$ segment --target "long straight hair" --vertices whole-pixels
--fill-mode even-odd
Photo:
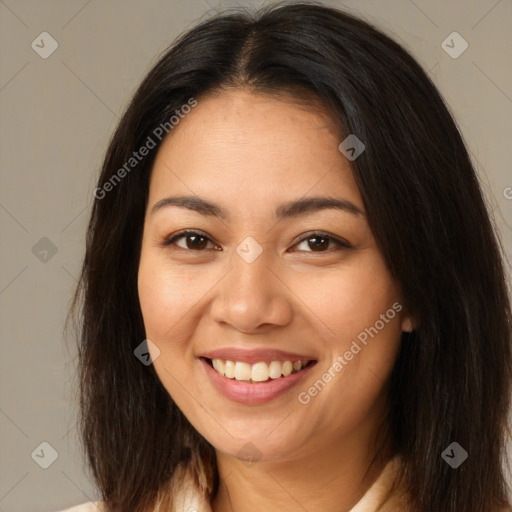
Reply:
[[[290,92],[297,97],[314,96],[329,112],[343,135],[355,134],[367,148],[351,165],[372,230],[388,268],[403,290],[405,307],[418,319],[417,329],[403,340],[390,382],[390,436],[395,452],[402,456],[404,481],[415,512],[488,512],[507,503],[507,488],[502,468],[512,381],[511,312],[500,248],[470,158],[457,126],[430,78],[405,49],[368,23],[340,11],[310,3],[271,6],[254,14],[240,12],[219,14],[186,32],[167,50],[141,84],[118,125],[106,153],[88,228],[85,259],[73,307],[80,323],[79,345],[80,421],[83,444],[93,476],[110,512],[142,511],[154,508],[180,462],[186,462],[197,452],[216,473],[214,450],[194,429],[164,389],[152,366],[143,366],[132,353],[146,336],[137,293],[137,276],[150,173],[160,142],[153,131],[193,98],[199,101],[208,92],[240,87],[256,93]],[[115,182],[111,180],[150,136],[157,147]],[[470,455],[461,466],[453,470],[440,455],[454,441]]]

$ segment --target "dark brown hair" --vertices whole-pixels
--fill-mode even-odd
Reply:
[[[506,484],[502,469],[512,379],[511,314],[500,250],[470,158],[458,128],[434,85],[415,60],[401,46],[366,22],[334,9],[308,3],[272,6],[253,15],[240,12],[217,15],[193,28],[176,41],[144,79],[116,129],[106,155],[97,187],[102,188],[159,126],[191,99],[215,90],[244,87],[252,92],[314,94],[331,114],[343,134],[356,134],[367,149],[351,164],[375,238],[391,272],[403,290],[405,306],[420,320],[417,329],[403,341],[390,382],[390,433],[395,451],[403,456],[405,482],[417,512],[489,512],[506,503]],[[132,352],[146,338],[137,293],[137,275],[149,180],[158,145],[105,194],[95,200],[88,229],[85,259],[74,306],[80,315],[79,370],[82,439],[92,474],[111,512],[141,512],[154,506],[159,490],[164,489],[178,464],[197,450],[215,467],[213,448],[195,431],[162,386],[152,366],[143,366]],[[467,461],[454,470],[440,456],[450,443],[457,442],[470,454]]]

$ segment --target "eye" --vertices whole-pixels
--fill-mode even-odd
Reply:
[[[213,249],[220,250],[206,235],[200,232],[191,230],[186,230],[176,234],[162,243],[165,246],[177,245],[176,246],[186,250],[190,250],[201,251],[207,249]],[[211,244],[210,248],[207,244]]]
[[[174,245],[185,250],[201,251],[209,249],[222,250],[219,246],[215,245],[207,235],[201,232],[192,230],[186,230],[180,232],[165,240],[162,245],[166,247]],[[302,237],[294,247],[299,247],[304,244],[307,248],[298,250],[302,252],[330,252],[333,250],[339,250],[343,248],[353,248],[350,244],[344,240],[322,232],[312,232]]]
[[[342,248],[351,248],[352,246],[346,241],[322,232],[314,232],[308,234],[301,239],[295,247],[299,247],[304,244],[308,249],[304,252],[331,252],[332,246],[334,246],[336,251]]]

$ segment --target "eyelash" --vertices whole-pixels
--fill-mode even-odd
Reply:
[[[338,247],[334,250],[351,249],[353,248],[349,243],[344,240],[324,232],[318,231],[314,231],[308,233],[293,245],[298,245],[305,241],[315,237],[319,237],[324,238],[335,243]],[[213,243],[213,241],[204,233],[200,231],[190,230],[183,230],[164,240],[162,244],[165,247],[169,247],[175,244],[176,241],[182,238],[185,238],[190,235],[197,235],[204,238],[208,241]],[[333,252],[333,249],[328,249],[324,251],[298,251],[301,252],[309,252],[314,253],[318,252],[323,253],[329,253]],[[196,252],[203,252],[208,249],[203,249],[197,250],[179,247],[179,249]]]

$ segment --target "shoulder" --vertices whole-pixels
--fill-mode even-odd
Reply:
[[[97,501],[95,502],[90,502],[84,503],[58,512],[104,512],[104,509],[102,505],[103,502]]]

